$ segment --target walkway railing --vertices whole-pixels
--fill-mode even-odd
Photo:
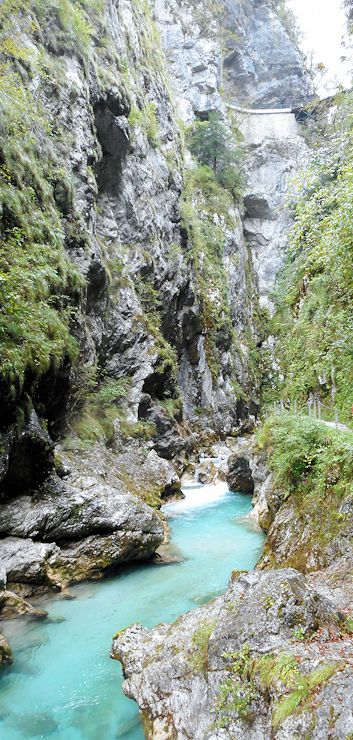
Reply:
[[[332,405],[326,405],[319,399],[310,397],[306,404],[295,400],[288,400],[285,402],[281,401],[274,404],[273,409],[275,413],[288,412],[297,415],[306,415],[321,421],[337,429],[353,432],[353,431],[347,424],[347,420],[343,419],[342,415],[336,407]]]
[[[226,103],[226,107],[240,113],[248,115],[273,115],[288,114],[292,114],[293,110],[290,108],[261,109],[250,109],[241,107]]]

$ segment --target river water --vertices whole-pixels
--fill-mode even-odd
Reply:
[[[140,740],[144,737],[135,703],[122,694],[122,674],[120,664],[108,658],[112,635],[121,628],[137,621],[148,627],[163,621],[172,621],[182,613],[202,604],[225,590],[232,569],[252,569],[261,554],[264,537],[246,517],[251,508],[250,497],[229,492],[225,483],[220,482],[214,485],[194,485],[184,489],[186,500],[165,505],[164,510],[170,520],[172,534],[171,547],[182,561],[165,565],[148,564],[129,567],[117,576],[95,583],[82,584],[71,588],[72,600],[50,596],[38,604],[49,612],[52,621],[33,621],[23,618],[2,623],[1,628],[13,647],[15,658],[14,665],[2,672],[0,683],[0,740],[48,739],[62,740]]]

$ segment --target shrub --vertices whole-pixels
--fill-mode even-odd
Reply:
[[[0,253],[0,340],[1,344],[0,375],[7,385],[19,391],[29,370],[34,378],[44,374],[52,366],[57,367],[65,356],[75,360],[77,353],[76,344],[69,331],[71,311],[70,303],[75,302],[75,292],[85,284],[68,259],[64,249],[64,232],[59,212],[56,207],[51,181],[56,178],[56,163],[52,158],[48,137],[52,131],[39,103],[35,101],[22,79],[9,62],[0,63],[0,230],[2,234]]]
[[[235,222],[231,212],[232,202],[230,195],[220,186],[211,168],[207,166],[200,166],[186,173],[182,206],[182,224],[188,236],[190,261],[195,269],[195,276],[200,312],[205,334],[205,346],[208,362],[213,378],[216,379],[219,373],[219,354],[217,343],[225,342],[230,344],[233,333],[232,321],[228,298],[228,284],[224,261],[225,233],[227,227],[234,228]]]
[[[259,445],[267,450],[268,462],[274,477],[274,484],[282,503],[288,499],[291,509],[291,518],[298,521],[301,533],[299,538],[294,526],[291,532],[290,547],[287,543],[287,557],[280,560],[281,564],[306,570],[312,556],[318,567],[329,562],[334,547],[342,548],[347,538],[351,538],[351,525],[348,509],[343,503],[351,501],[353,470],[353,439],[352,432],[344,432],[328,427],[324,423],[305,416],[291,416],[288,412],[267,418],[258,436]],[[276,562],[269,542],[264,548],[275,566]]]
[[[83,394],[78,397],[77,402],[81,407],[74,414],[70,423],[71,428],[84,445],[89,446],[95,442],[101,441],[109,444],[113,439],[115,432],[115,421],[122,418],[123,414],[121,402],[128,394],[131,383],[129,378],[116,379],[108,377],[98,382],[96,372],[92,371],[87,373],[86,383]],[[69,445],[73,444],[69,437]]]
[[[284,689],[284,693],[276,702],[273,708],[272,722],[275,729],[286,719],[298,709],[308,702],[316,689],[334,675],[343,665],[338,662],[322,665],[310,672],[305,674],[301,672],[295,657],[284,653],[276,655],[265,655],[254,662],[253,675],[259,677],[261,688],[268,690],[280,683]]]
[[[159,144],[158,133],[158,123],[155,105],[147,102],[143,108],[139,108],[135,105],[132,105],[128,118],[130,124],[132,128],[139,127],[143,133],[145,133],[150,144],[155,148],[157,148]]]

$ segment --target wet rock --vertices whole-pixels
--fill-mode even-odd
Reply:
[[[292,569],[264,573],[253,571],[234,577],[225,594],[203,608],[192,611],[177,620],[174,625],[160,625],[149,631],[136,624],[113,638],[112,656],[122,661],[125,677],[124,692],[137,701],[146,719],[151,737],[192,737],[198,740],[234,737],[262,738],[303,736],[310,730],[312,738],[323,738],[332,731],[343,740],[342,728],[352,731],[353,719],[345,703],[339,699],[353,679],[350,655],[353,641],[337,629],[342,619],[332,603],[318,594],[301,574]],[[330,670],[315,685],[315,694],[310,692],[297,705],[295,713],[290,712],[276,725],[274,721],[278,705],[319,667],[324,669],[329,666]],[[284,664],[292,671],[288,686],[285,678],[278,680],[274,667]],[[220,702],[223,695],[228,699],[220,710]],[[297,639],[296,634],[304,634],[306,639]]]
[[[152,556],[157,548],[161,544],[163,537],[163,530],[161,526],[154,529],[141,518],[135,521],[135,530],[127,530],[104,536],[90,536],[78,542],[73,542],[61,547],[60,551],[51,558],[48,569],[49,575],[53,583],[61,588],[65,588],[69,584],[75,583],[83,580],[101,578],[107,571],[111,570],[124,563],[137,560],[145,560]]]
[[[34,619],[45,619],[47,616],[47,612],[43,609],[36,608],[28,601],[14,591],[6,589],[0,596],[0,608],[1,618],[4,619],[13,618],[26,615]],[[17,584],[12,584],[16,587]]]
[[[218,476],[218,469],[212,460],[202,460],[197,467],[197,472],[198,480],[203,484],[210,484],[214,482]]]
[[[92,488],[85,491],[85,495],[66,486],[60,481],[55,490],[39,500],[28,497],[21,497],[6,507],[3,525],[8,531],[19,536],[7,537],[0,541],[0,552],[8,580],[12,582],[48,585],[64,584],[100,575],[109,568],[132,559],[149,558],[163,541],[163,527],[159,516],[148,506],[137,498],[120,492],[102,484],[96,487],[94,479]],[[34,541],[29,537],[39,537],[43,540],[51,540],[51,543]]]
[[[12,650],[8,642],[4,636],[0,634],[0,666],[11,664],[13,660]]]
[[[234,454],[228,459],[228,470],[226,478],[229,487],[231,491],[252,494],[254,491],[254,482],[249,462],[245,457]]]

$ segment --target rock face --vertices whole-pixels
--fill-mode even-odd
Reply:
[[[317,521],[305,508],[300,494],[294,489],[292,493],[284,492],[275,482],[270,467],[270,449],[260,448],[254,435],[238,439],[233,446],[233,454],[229,457],[227,465],[227,480],[231,490],[246,491],[247,486],[253,490],[253,508],[250,516],[267,534],[264,552],[257,567],[261,568],[286,567],[294,567],[305,573],[316,571],[332,566],[345,556],[352,557],[352,546],[353,536],[352,523],[350,515],[351,505],[350,493],[336,502],[329,505],[321,517],[325,523],[323,529],[319,530]]]
[[[81,468],[61,479],[53,474],[37,489],[35,495],[23,495],[3,504],[0,528],[3,539],[0,540],[1,561],[6,572],[7,588],[22,591],[25,585],[27,595],[52,586],[63,586],[77,581],[101,576],[108,570],[130,560],[138,560],[150,557],[162,542],[164,535],[163,525],[158,513],[138,497],[141,493],[140,486],[152,503],[158,503],[160,494],[180,488],[180,482],[172,467],[152,450],[139,465],[138,451],[133,454],[129,466],[129,455],[120,457],[119,475],[108,469],[111,462],[105,450],[96,447],[93,454],[96,469],[87,474],[91,451],[85,461],[81,460]],[[135,486],[135,496],[129,492],[134,483],[134,476],[139,479]]]
[[[247,182],[244,206],[227,199],[226,219],[201,204],[197,187],[190,196],[185,184],[193,164],[183,145],[183,126],[216,110],[230,133],[234,120],[221,92],[222,78],[228,104],[280,105],[291,89],[292,101],[305,97],[308,88],[299,57],[271,3],[259,2],[213,4],[159,0],[148,3],[106,1],[97,15],[93,5],[83,3],[87,24],[70,24],[70,34],[56,5],[45,8],[29,2],[27,15],[16,14],[16,30],[24,47],[20,81],[35,110],[36,100],[52,124],[45,126],[40,115],[34,127],[34,160],[49,161],[43,173],[51,215],[46,233],[55,233],[67,262],[57,273],[75,271],[75,276],[52,302],[57,314],[65,315],[75,350],[63,347],[61,359],[51,353],[54,329],[48,328],[48,357],[36,356],[17,378],[14,367],[0,382],[2,390],[0,444],[1,543],[9,585],[26,596],[39,589],[97,576],[121,563],[150,556],[162,540],[162,527],[157,513],[148,507],[160,505],[161,497],[179,490],[179,480],[170,461],[176,461],[179,472],[200,436],[224,435],[253,427],[258,410],[259,383],[255,358],[265,335],[259,316],[278,266],[278,249],[284,242],[289,217],[280,215],[288,173],[297,165],[301,139],[296,130],[287,148],[271,128],[245,138]],[[219,285],[201,289],[200,273],[205,262],[204,241],[195,249],[190,208],[217,230],[217,256],[209,275],[218,274]],[[281,64],[274,74],[269,50],[270,35],[276,37]],[[8,181],[22,192],[38,175]],[[0,231],[5,233],[10,219],[1,210]],[[63,462],[56,459],[53,439],[58,443]],[[3,149],[10,163],[17,153]],[[10,53],[9,64],[17,68]]]
[[[307,155],[307,149],[293,114],[280,115],[276,114],[246,114],[240,124],[241,129],[248,145],[247,174],[247,185],[244,199],[245,211],[243,223],[245,236],[251,251],[261,306],[271,311],[270,295],[285,252],[291,220],[289,213],[284,207],[290,178],[305,162]]]
[[[227,73],[227,90],[231,102],[257,108],[290,108],[310,98],[311,90],[303,65],[303,59],[287,30],[286,24],[276,11],[279,2],[257,0],[225,0],[226,14],[225,27],[228,32],[225,36],[226,54],[224,62]]]
[[[335,603],[320,595],[304,577],[292,568],[264,573],[256,571],[234,576],[225,594],[207,606],[188,613],[173,625],[161,625],[150,631],[138,625],[128,628],[113,640],[112,656],[122,661],[125,677],[124,692],[138,702],[146,724],[148,738],[192,738],[196,739],[240,737],[259,738],[290,738],[309,734],[314,738],[327,737],[331,732],[343,740],[353,729],[353,716],[346,691],[353,686],[353,675],[351,663],[352,639],[347,630],[344,614],[338,611]]]

